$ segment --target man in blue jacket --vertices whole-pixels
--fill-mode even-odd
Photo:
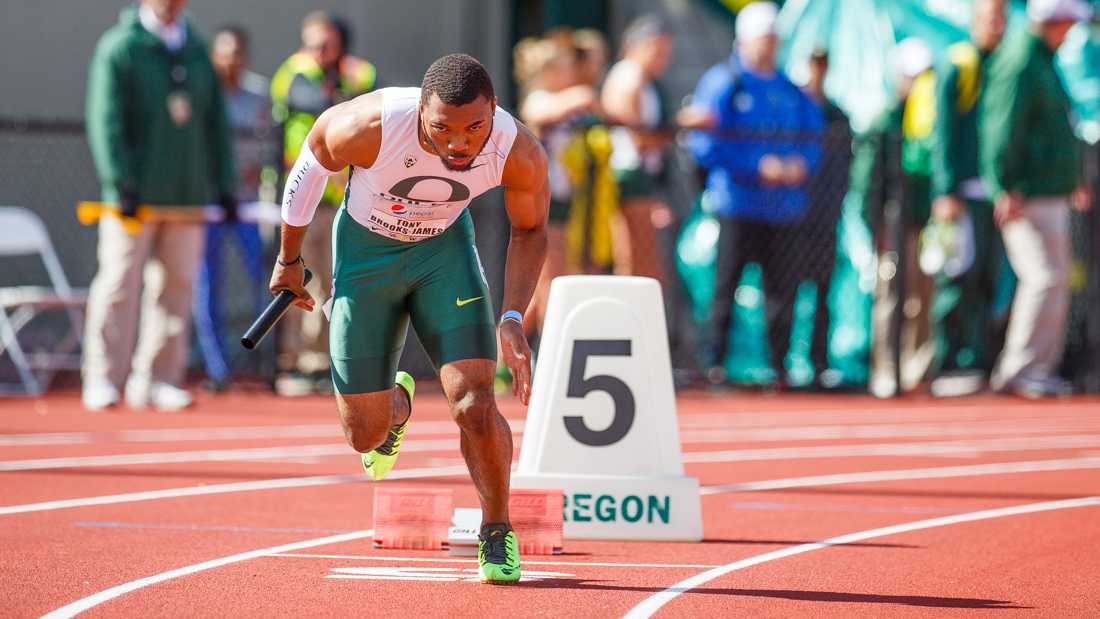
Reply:
[[[805,186],[820,157],[823,122],[820,108],[776,68],[776,4],[758,1],[742,9],[736,23],[737,48],[729,61],[710,68],[702,77],[693,96],[691,119],[681,115],[681,121],[705,129],[692,134],[688,145],[700,165],[708,171],[706,186],[708,198],[720,222],[714,298],[710,312],[709,331],[703,347],[708,376],[712,382],[723,382],[734,295],[745,265],[751,261],[760,265],[767,304],[766,314],[771,363],[777,387],[786,386],[784,363],[789,346],[793,303],[800,277],[797,270],[805,259],[793,242],[797,225],[809,208]]]

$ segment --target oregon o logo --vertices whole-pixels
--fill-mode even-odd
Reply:
[[[435,176],[414,176],[399,181],[389,189],[389,193],[395,196],[409,200],[420,202],[421,201],[436,201],[438,200],[427,200],[420,198],[416,198],[411,195],[417,185],[423,181],[430,180],[441,181],[449,185],[451,191],[450,195],[447,199],[438,201],[443,202],[457,202],[469,199],[471,194],[467,186],[452,179]]]

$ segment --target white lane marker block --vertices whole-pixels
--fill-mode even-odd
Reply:
[[[449,556],[474,557],[478,556],[478,539],[482,516],[482,510],[478,508],[461,508],[455,508],[452,520],[452,526],[448,529]]]
[[[518,468],[512,477],[512,488],[562,488],[565,494],[564,535],[567,539],[634,539],[699,541],[703,534],[698,480],[684,475],[661,289],[656,280],[636,277],[570,276],[553,280]]]

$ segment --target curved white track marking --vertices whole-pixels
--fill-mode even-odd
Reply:
[[[373,535],[373,529],[371,529],[303,541],[250,551],[179,568],[125,583],[78,600],[44,615],[42,619],[59,619],[71,617],[127,593],[159,583],[196,573],[280,552],[291,552],[303,549],[361,539]]]
[[[1100,458],[1096,457],[1009,462],[947,467],[874,471],[813,476],[708,486],[700,489],[702,495],[723,494],[721,493],[767,490],[886,481],[929,479],[1020,473],[1100,468]]]
[[[644,600],[625,615],[626,619],[643,619],[651,616],[663,606],[681,594],[728,573],[768,562],[825,548],[908,532],[996,518],[1079,507],[1100,506],[1100,496],[1036,503],[986,510],[924,520],[863,531],[830,538],[819,542],[799,545],[743,559],[696,575],[680,582]]]
[[[354,475],[331,475],[285,478],[258,481],[196,486],[81,498],[60,500],[0,507],[0,515],[16,514],[72,508],[144,501],[182,497],[232,493],[238,492],[365,482],[367,478],[362,474]],[[457,466],[423,468],[392,471],[386,479],[398,479],[461,475],[468,474],[466,465]]]

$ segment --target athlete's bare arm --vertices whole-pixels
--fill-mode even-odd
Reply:
[[[546,224],[550,196],[547,174],[547,156],[541,145],[528,128],[517,121],[518,132],[503,171],[502,184],[505,188],[505,205],[511,226],[511,234],[507,254],[502,311],[516,310],[521,313],[525,312],[530,302],[545,259],[547,239]],[[531,383],[531,352],[521,324],[507,319],[501,323],[499,330],[502,359],[513,373],[513,391],[525,405],[529,402]]]
[[[335,106],[322,113],[313,126],[305,141],[319,164],[329,171],[336,172],[350,165],[369,169],[377,157],[381,142],[382,92],[372,92]],[[281,243],[278,261],[274,268],[270,284],[271,291],[290,290],[296,297],[295,305],[309,311],[313,309],[314,301],[302,284],[304,277],[304,262],[298,260],[308,225],[296,226],[283,222],[281,229]]]

